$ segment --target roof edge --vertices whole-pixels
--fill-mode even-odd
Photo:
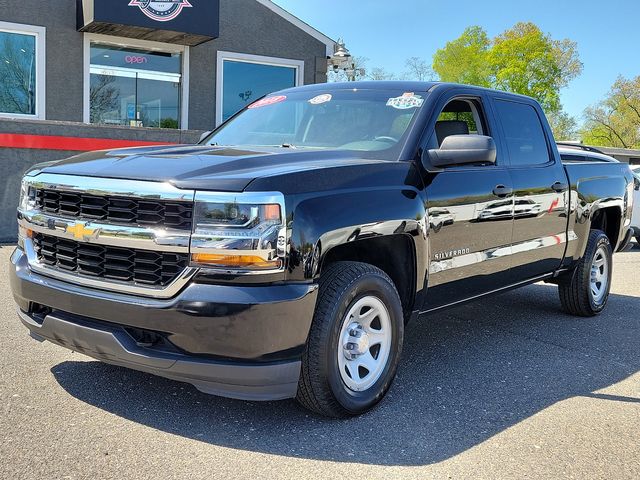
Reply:
[[[270,0],[255,0],[258,2],[305,32],[317,40],[326,45],[327,56],[333,56],[337,42],[286,10]]]

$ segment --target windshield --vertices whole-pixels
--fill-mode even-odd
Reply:
[[[388,155],[390,150],[399,150],[416,114],[422,106],[426,95],[402,91],[350,89],[346,90],[335,90],[325,93],[317,91],[294,91],[270,95],[252,104],[213,133],[204,143],[208,145],[241,146],[265,146],[289,148],[349,150],[382,154]]]

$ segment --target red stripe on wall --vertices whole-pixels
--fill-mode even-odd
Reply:
[[[53,136],[14,134],[0,134],[0,147],[8,148],[29,149],[57,150],[70,151],[87,151],[144,146],[165,145],[175,145],[174,143],[160,142],[140,141],[77,137]]]

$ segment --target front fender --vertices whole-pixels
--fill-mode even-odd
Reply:
[[[417,189],[406,186],[396,188],[392,187],[333,192],[299,198],[294,207],[290,227],[290,260],[287,274],[288,280],[297,281],[314,280],[318,277],[320,267],[327,254],[335,247],[359,240],[402,234],[411,236],[414,242],[417,272],[425,272],[427,268],[428,254],[425,201]],[[417,290],[421,290],[424,279],[422,274],[417,274]]]

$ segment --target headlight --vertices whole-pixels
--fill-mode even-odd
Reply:
[[[21,184],[19,204],[19,208],[22,210],[29,210],[35,208],[36,198],[36,193],[35,189],[31,186],[24,180],[23,180]]]
[[[286,235],[283,194],[211,194],[198,192],[195,199],[194,228],[191,245],[191,263],[196,266],[238,271],[258,271],[277,270],[283,268],[286,251]]]
[[[35,189],[23,180],[21,184],[19,203],[19,209],[22,211],[26,211],[35,208],[36,204],[36,193]],[[18,246],[24,249],[24,242],[26,238],[31,238],[33,234],[32,231],[21,226],[19,226],[18,237]]]

